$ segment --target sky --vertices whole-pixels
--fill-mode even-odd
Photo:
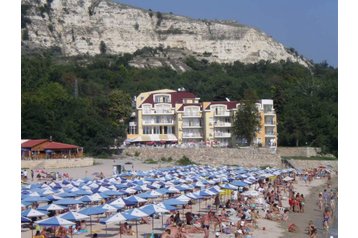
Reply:
[[[185,16],[197,19],[235,20],[238,22],[261,30],[283,44],[288,48],[292,47],[306,58],[312,59],[316,64],[326,60],[330,66],[338,67],[338,0],[235,0],[131,0],[114,0],[114,1],[146,9],[163,12],[172,12],[177,15]]]

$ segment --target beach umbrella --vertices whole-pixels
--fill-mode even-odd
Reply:
[[[71,221],[78,221],[90,218],[89,216],[76,212],[68,211],[70,212],[67,212],[58,216],[58,217]]]
[[[170,211],[166,209],[161,206],[160,206],[153,204],[149,204],[144,206],[143,206],[139,208],[140,210],[149,215],[153,215],[153,214],[169,212]],[[154,216],[152,216],[152,232],[154,228]],[[163,213],[162,215],[162,222],[163,220]]]
[[[21,201],[26,202],[45,202],[49,201],[46,197],[36,196],[29,196],[25,198]]]
[[[105,224],[117,223],[118,222],[120,223],[122,221],[126,221],[126,218],[120,213],[116,213],[116,214],[108,218],[102,219],[101,218],[100,223]]]
[[[238,188],[238,187],[231,184],[226,184],[219,186],[224,189],[235,190],[239,189]]]
[[[70,198],[65,198],[54,202],[54,204],[61,205],[68,205],[81,204],[84,202]]]
[[[240,194],[242,195],[245,196],[255,197],[260,195],[261,194],[257,191],[251,190],[247,191],[244,192]]]
[[[99,201],[95,199],[91,196],[86,195],[82,197],[77,200],[81,201],[85,203],[88,203],[97,201]]]
[[[146,202],[147,200],[138,196],[132,195],[132,196],[125,198],[124,199],[125,204],[128,206],[134,205],[138,203]]]
[[[138,218],[147,217],[148,215],[139,209],[135,208],[133,209],[131,209],[124,212],[123,215],[127,220],[135,220],[136,222],[136,237],[138,238],[138,224],[137,222]]]
[[[101,193],[108,196],[120,196],[124,194],[123,192],[111,190],[108,190],[103,192]]]
[[[183,201],[176,199],[166,199],[168,200],[163,200],[162,202],[167,205],[175,206],[180,205],[184,205],[188,203],[188,202]]]
[[[21,216],[21,223],[28,223],[32,222],[32,220],[23,216]]]
[[[119,209],[116,207],[112,206],[109,204],[105,204],[99,207],[101,207],[101,208],[106,210],[108,212],[115,212]]]
[[[285,181],[286,181],[286,182],[294,180],[292,177],[287,176],[282,180]]]
[[[247,184],[246,183],[239,180],[235,180],[230,183],[232,184],[239,187],[245,187],[249,185]]]
[[[48,214],[40,211],[38,211],[34,209],[30,208],[31,209],[28,209],[24,211],[21,212],[21,216],[28,217],[38,217],[45,216]]]
[[[189,202],[192,198],[187,197],[189,196],[184,195],[180,195],[180,196],[175,198],[175,199],[185,202]]]
[[[97,207],[90,207],[83,209],[77,212],[88,216],[90,216],[90,231],[92,235],[92,224],[91,215],[97,215],[105,213],[107,210],[104,209],[99,206],[95,206]]]
[[[67,226],[74,225],[76,224],[72,222],[65,219],[58,217],[60,216],[56,216],[54,217],[48,218],[43,220],[37,221],[35,223],[41,226]]]
[[[45,198],[49,199],[51,201],[59,200],[63,199],[63,198],[57,195],[50,195]]]
[[[126,205],[123,199],[121,198],[119,198],[109,203],[110,205],[120,207],[125,207]]]
[[[49,204],[51,205],[42,206],[37,208],[39,210],[50,211],[63,210],[67,208],[56,204]]]

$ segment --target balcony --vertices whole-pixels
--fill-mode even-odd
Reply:
[[[232,123],[224,122],[215,122],[214,125],[214,127],[231,127],[232,125]]]
[[[142,124],[145,125],[174,125],[174,120],[170,121],[164,120],[160,121],[156,121],[153,120],[149,121],[143,121]]]
[[[135,122],[129,122],[129,126],[137,126],[137,123]]]
[[[275,137],[275,133],[273,132],[265,132],[265,137]]]
[[[203,135],[199,133],[183,133],[183,138],[203,138]]]
[[[230,116],[230,112],[217,112],[219,113],[215,113],[214,116],[217,117],[229,117]]]
[[[197,112],[184,112],[183,117],[184,118],[189,118],[187,117],[196,118],[201,118],[201,113]]]
[[[203,127],[199,124],[184,124],[183,123],[182,128],[201,128]]]
[[[172,110],[157,110],[151,109],[153,110],[143,110],[143,115],[173,115],[174,113],[174,111]]]
[[[231,137],[231,133],[224,132],[226,133],[222,132],[215,132],[214,135],[215,138],[230,138]]]
[[[275,114],[275,110],[271,109],[273,110],[264,110],[264,114],[267,115],[274,115]]]

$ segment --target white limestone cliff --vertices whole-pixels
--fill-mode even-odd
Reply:
[[[63,54],[71,56],[81,54],[94,55],[100,53],[100,42],[104,41],[108,54],[132,53],[144,47],[156,47],[181,49],[199,56],[205,56],[208,60],[223,63],[230,63],[238,60],[244,63],[254,63],[262,60],[274,62],[282,60],[296,62],[308,66],[307,60],[287,50],[283,45],[261,31],[236,23],[201,20],[195,20],[185,17],[148,11],[113,2],[109,0],[22,0],[22,5],[30,5],[25,16],[31,20],[22,31],[27,31],[28,37],[22,40],[22,46],[30,48],[45,48],[55,46],[60,47]]]

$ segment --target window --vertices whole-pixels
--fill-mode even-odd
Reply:
[[[143,113],[144,114],[149,114],[151,111],[151,105],[150,104],[148,105],[147,103],[146,105],[142,105]]]
[[[161,131],[159,126],[155,126],[157,127],[154,127],[154,133],[152,134],[161,134],[160,131]]]
[[[143,134],[152,134],[152,128],[150,127],[143,127]]]

